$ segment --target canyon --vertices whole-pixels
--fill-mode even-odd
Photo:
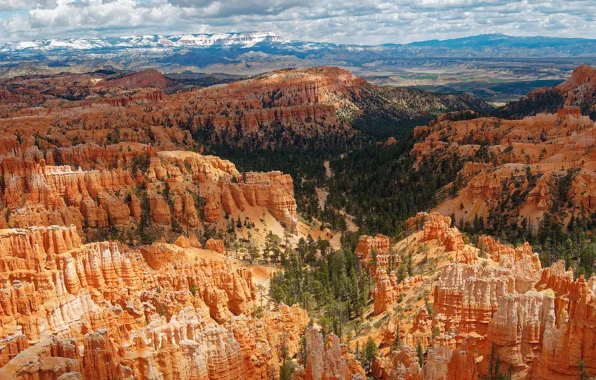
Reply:
[[[566,225],[573,219],[586,218],[596,211],[592,184],[596,179],[594,168],[593,143],[595,122],[581,112],[590,112],[593,101],[590,97],[596,82],[596,72],[591,67],[579,67],[567,81],[555,88],[565,94],[566,106],[555,113],[540,113],[520,119],[503,119],[492,117],[478,117],[467,120],[451,120],[448,114],[425,126],[417,127],[413,133],[420,138],[412,150],[417,159],[417,164],[431,156],[465,161],[455,181],[442,190],[437,197],[438,203],[435,210],[445,215],[452,215],[458,223],[473,222],[474,218],[482,217],[487,224],[499,222],[504,224],[521,223],[535,229],[546,214],[557,217]],[[582,98],[585,103],[578,103]]]
[[[116,142],[149,143],[169,149],[176,147],[195,148],[197,143],[191,137],[206,144],[265,149],[293,145],[304,146],[309,140],[319,145],[326,141],[350,141],[363,133],[351,125],[358,119],[374,123],[388,120],[431,119],[432,115],[447,111],[471,108],[489,110],[491,106],[471,95],[443,95],[405,88],[397,89],[375,86],[343,69],[325,66],[306,69],[281,70],[230,83],[203,88],[189,87],[166,78],[156,70],[147,70],[135,73],[106,73],[102,71],[82,74],[61,74],[53,76],[27,76],[0,80],[0,96],[4,100],[0,106],[1,126],[15,130],[36,129],[36,143],[43,147],[52,146],[63,147],[85,142],[103,145]],[[368,128],[364,133],[372,133],[376,129]],[[65,131],[62,135],[55,135],[59,131]],[[82,134],[82,130],[94,132]]]
[[[450,96],[375,86],[341,68],[318,67],[306,69],[285,69],[207,88],[188,87],[153,70],[130,73],[97,72],[9,78],[0,83],[0,379],[204,379],[363,380],[369,376],[379,379],[537,379],[568,380],[596,376],[596,276],[592,271],[574,272],[576,256],[546,263],[545,252],[526,242],[513,245],[482,231],[464,233],[474,222],[494,229],[497,223],[525,226],[530,231],[548,217],[565,226],[589,219],[596,213],[594,141],[595,123],[588,115],[592,110],[593,71],[583,66],[555,90],[567,100],[555,113],[540,113],[518,119],[485,116],[491,108],[471,95]],[[313,189],[326,197],[314,201],[323,211],[308,220],[299,212],[298,191],[309,185],[307,176],[295,178],[284,172],[240,170],[241,165],[212,154],[217,147],[250,154],[259,149],[277,152],[292,148],[308,155],[315,148],[359,149],[358,144],[389,157],[403,148],[412,177],[429,162],[461,164],[455,178],[433,195],[436,204],[427,212],[414,212],[383,235],[349,214],[349,208],[332,210],[333,194],[325,186]],[[415,121],[419,118],[432,121],[413,130],[411,150],[404,149],[407,139],[376,135],[380,122]],[[335,212],[345,220],[343,229],[319,219]],[[330,186],[341,172],[319,165],[330,172],[322,185]],[[394,167],[386,171],[396,187],[403,180]],[[368,208],[371,219],[379,209]]]
[[[396,248],[415,249],[422,244],[430,248],[427,260],[436,261],[437,269],[424,277],[424,281],[414,285],[414,292],[401,292],[406,301],[399,301],[400,305],[411,304],[410,308],[401,307],[399,312],[394,313],[395,299],[388,299],[383,311],[389,315],[388,321],[375,336],[382,349],[372,369],[376,377],[384,379],[465,379],[486,378],[497,374],[523,379],[573,379],[596,374],[594,342],[596,276],[576,278],[571,270],[566,270],[564,262],[560,261],[547,268],[542,268],[537,256],[528,244],[517,248],[501,243],[489,236],[481,236],[479,243],[482,249],[466,244],[456,247],[440,236],[462,237],[457,228],[451,228],[449,218],[434,214],[419,214],[416,218],[424,220],[423,227],[412,234],[407,241],[398,242]],[[431,293],[432,301],[410,303],[425,289]],[[421,345],[427,353],[422,366],[416,351],[416,345]],[[423,259],[423,255],[418,253],[413,256],[416,263]],[[462,251],[469,251],[468,255],[462,255]],[[411,281],[403,281],[404,286]]]
[[[191,261],[188,250],[158,242],[146,248],[133,249],[114,241],[83,243],[74,226],[66,227],[53,226],[3,230],[0,238],[3,285],[1,290],[0,313],[2,342],[0,378],[7,379],[41,378],[52,379],[68,377],[94,379],[154,378],[207,379],[256,378],[268,378],[275,376],[282,339],[292,355],[296,353],[300,331],[306,327],[307,314],[297,307],[280,306],[276,311],[266,311],[260,319],[250,315],[257,298],[250,270],[238,266],[226,259],[213,259],[207,255]]]

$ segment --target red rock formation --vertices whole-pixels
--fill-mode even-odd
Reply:
[[[443,315],[445,319],[445,331],[455,331],[465,334],[472,332],[482,335],[486,335],[488,324],[501,301],[504,296],[514,291],[516,280],[509,269],[494,267],[485,267],[478,265],[448,264],[442,268],[439,278],[436,284],[433,303],[434,311]]]
[[[171,220],[170,208],[167,202],[163,197],[159,196],[155,196],[150,199],[150,213],[152,221],[158,224],[169,224]]]
[[[443,216],[437,213],[429,213],[426,217],[424,224],[424,234],[423,241],[429,241],[435,239],[439,240],[442,246],[444,246],[447,251],[462,251],[465,245],[461,233],[455,228],[451,228],[451,218]]]
[[[201,378],[236,378],[259,379],[276,377],[283,334],[290,333],[288,346],[292,355],[298,351],[300,336],[308,321],[306,312],[296,307],[280,306],[278,310],[265,312],[261,320],[248,317],[252,309],[256,293],[249,269],[235,267],[226,260],[187,260],[184,248],[159,243],[138,251],[113,242],[82,243],[75,226],[67,227],[34,227],[26,229],[3,230],[0,236],[0,338],[0,359],[4,365],[0,373],[0,378],[56,378],[71,372],[79,373],[84,378],[153,378],[157,376],[180,379]],[[68,340],[57,340],[57,335]]]
[[[582,278],[573,282],[573,273],[565,271],[563,261],[543,270],[533,264],[531,249],[528,245],[515,249],[509,246],[504,246],[485,236],[484,241],[493,257],[498,258],[501,265],[497,267],[472,265],[452,264],[443,267],[435,289],[433,309],[436,314],[434,318],[441,323],[440,334],[447,336],[454,334],[459,342],[468,341],[468,349],[477,351],[482,356],[477,369],[480,374],[487,374],[491,364],[489,358],[499,358],[501,373],[507,373],[511,367],[514,376],[532,379],[569,379],[577,377],[579,372],[578,361],[584,361],[587,374],[596,373],[596,364],[592,330],[596,324],[594,309],[594,288],[596,277],[587,282]],[[457,359],[470,363],[471,359],[463,356]],[[440,336],[435,338],[436,343],[443,341]]]
[[[580,118],[581,116],[581,108],[579,107],[572,106],[568,106],[561,109],[557,110],[557,116],[560,118],[565,118],[569,117]]]
[[[166,78],[159,72],[153,69],[149,69],[124,76],[120,78],[107,80],[108,81],[102,81],[97,84],[97,87],[116,87],[130,90],[135,89],[148,87],[157,88],[164,88],[172,84],[172,82]]]
[[[338,336],[330,334],[328,338],[328,342],[324,344],[322,334],[313,328],[306,330],[306,343],[307,361],[305,367],[298,369],[293,376],[292,379],[296,380],[300,379],[309,380],[365,380],[365,372],[357,361],[353,359],[346,349],[341,347]]]
[[[187,238],[183,235],[182,235],[178,237],[174,243],[175,245],[180,247],[183,248],[189,248],[190,246],[190,242],[188,238]]]
[[[375,237],[364,235],[361,236],[355,251],[355,254],[369,271],[370,273],[374,273],[377,269],[386,268],[389,260],[390,242],[389,237],[378,233]],[[399,261],[394,264],[399,265]],[[374,260],[375,265],[372,264]]]
[[[210,238],[212,239],[207,240],[206,244],[205,245],[205,249],[214,251],[218,253],[224,253],[225,248],[223,240]]]
[[[541,270],[541,264],[538,255],[532,252],[532,247],[527,242],[520,246],[515,248],[513,246],[500,243],[491,236],[481,235],[478,239],[478,246],[481,252],[485,252],[491,257],[493,261],[498,262],[501,267],[510,268],[515,274],[517,278],[516,288],[520,292],[524,292],[533,288],[540,276]]]
[[[422,380],[422,370],[419,364],[418,357],[415,349],[407,345],[403,344],[398,349],[391,351],[389,356],[378,358],[373,362],[373,367],[372,371],[376,379],[388,380],[393,379],[418,380]]]
[[[596,68],[584,65],[576,68],[568,79],[564,82],[556,86],[555,89],[563,95],[567,106],[575,106],[584,107],[592,111],[596,105],[596,97],[593,92],[596,88]],[[573,111],[574,115],[577,115],[577,111]]]
[[[34,160],[11,158],[0,159],[0,176],[4,178],[4,188],[0,187],[0,192],[6,211],[0,214],[1,226],[24,227],[36,225],[75,225],[81,235],[85,234],[92,239],[105,228],[110,227],[125,236],[138,237],[138,226],[142,223],[148,223],[163,233],[176,226],[188,229],[201,229],[204,222],[223,223],[224,212],[237,218],[241,212],[249,209],[259,214],[269,213],[288,226],[296,222],[296,205],[293,195],[293,185],[291,177],[278,172],[240,174],[230,162],[214,157],[185,152],[160,152],[150,158],[144,147],[129,156],[119,156],[111,150],[82,149],[79,145],[78,150],[69,152],[68,159],[77,162],[95,159],[93,167],[103,167],[102,160],[116,159],[128,162],[125,167],[103,170],[74,170],[69,165],[55,166],[46,165],[45,159]],[[206,198],[205,221],[200,219],[195,199]],[[150,164],[146,171],[140,172],[138,162],[149,159]],[[232,188],[233,200],[226,202],[226,194]],[[231,182],[241,177],[247,178],[241,183]]]
[[[565,294],[560,287],[553,304],[551,300],[549,313],[542,321],[541,351],[533,368],[533,378],[542,380],[556,378],[566,379],[577,378],[580,372],[579,363],[583,363],[585,372],[590,376],[596,376],[596,350],[594,346],[596,325],[596,300],[594,291],[596,283],[595,275],[588,282],[581,276],[577,281],[573,282]],[[561,283],[565,283],[568,278],[564,273]]]
[[[388,310],[397,300],[399,296],[414,287],[423,282],[422,276],[407,277],[400,282],[397,277],[396,272],[391,272],[388,276],[385,270],[379,270],[376,275],[376,285],[375,289],[373,314],[376,315],[380,314]]]
[[[500,220],[525,225],[535,230],[539,220],[548,212],[557,216],[566,224],[574,216],[580,218],[582,206],[587,214],[596,212],[596,204],[593,186],[596,182],[596,176],[592,170],[594,158],[590,147],[594,138],[594,122],[589,117],[579,115],[574,108],[564,108],[557,115],[541,114],[519,120],[504,120],[492,118],[481,118],[457,121],[443,120],[416,130],[421,139],[414,145],[413,151],[419,164],[431,157],[435,160],[451,160],[454,154],[467,161],[458,176],[459,183],[447,186],[438,193],[439,205],[434,209],[444,215],[454,215],[458,224],[472,223],[480,217],[484,226],[490,227],[493,219],[488,215],[498,213]],[[556,194],[551,194],[552,185],[568,173],[572,173],[572,185],[568,195],[570,202],[563,204],[557,204]],[[593,87],[596,80],[587,81],[589,76],[578,75],[581,79],[573,80],[571,93],[578,91],[583,95],[570,95],[575,101],[582,102],[581,97],[586,95],[585,90]],[[445,197],[455,186],[457,191],[455,196]],[[588,104],[596,104],[596,98],[592,97]],[[553,204],[557,207],[557,212],[553,213]]]
[[[423,375],[424,379],[466,380],[473,380],[478,379],[476,368],[475,360],[472,347],[468,347],[462,346],[455,349],[451,349],[443,346],[438,346],[428,348],[427,356],[423,371]]]

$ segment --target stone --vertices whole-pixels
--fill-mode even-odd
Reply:
[[[207,240],[206,244],[205,245],[205,249],[214,251],[218,253],[224,253],[225,249],[223,240],[210,238],[212,239]]]

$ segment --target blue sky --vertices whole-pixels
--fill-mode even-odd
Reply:
[[[308,0],[231,0],[221,1],[199,0],[0,0],[0,42],[8,42],[48,38],[63,38],[114,35],[200,33],[260,30],[276,32],[284,38],[343,43],[375,44],[392,42],[401,43],[430,39],[442,39],[488,33],[502,33],[512,35],[539,35],[563,37],[596,37],[596,0],[541,1],[533,0],[354,0],[334,1]]]

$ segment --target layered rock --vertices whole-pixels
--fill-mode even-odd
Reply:
[[[206,249],[214,251],[218,253],[224,253],[224,244],[223,240],[217,239],[210,239],[206,241],[205,247]]]
[[[339,338],[333,334],[329,334],[327,343],[323,343],[323,335],[315,329],[311,328],[306,331],[306,344],[307,360],[306,365],[295,372],[292,378],[294,380],[302,379],[307,380],[365,380],[365,372],[357,361],[340,345]]]
[[[390,245],[390,238],[382,234],[378,234],[375,236],[362,235],[360,238],[355,251],[355,254],[369,271],[370,273],[374,273],[377,269],[386,268],[389,261]],[[399,265],[399,262],[394,263]]]
[[[570,379],[579,375],[578,363],[582,360],[586,374],[595,373],[592,329],[596,322],[592,317],[596,276],[587,282],[582,276],[575,282],[571,272],[565,271],[563,261],[543,270],[533,264],[533,255],[528,245],[517,249],[483,238],[492,256],[499,259],[500,266],[452,264],[443,267],[435,289],[433,309],[436,314],[433,319],[440,335],[433,340],[442,346],[451,335],[460,343],[467,342],[468,349],[477,351],[482,357],[477,368],[480,374],[485,374],[498,363],[500,373],[512,373],[520,378],[539,379],[553,378]],[[471,361],[463,356],[457,360]]]
[[[502,244],[492,237],[484,235],[480,235],[477,245],[481,252],[484,252],[491,256],[492,260],[499,263],[500,266],[511,269],[515,273],[517,280],[517,291],[524,292],[533,288],[540,276],[541,272],[541,264],[538,255],[532,251],[532,247],[527,242],[515,248],[512,245]]]
[[[423,240],[424,241],[438,240],[442,246],[444,246],[447,251],[463,251],[465,245],[461,233],[455,228],[451,228],[451,218],[442,215],[438,213],[431,213],[426,216],[423,228],[424,233]]]
[[[414,133],[419,139],[412,151],[417,159],[414,169],[432,160],[452,164],[454,156],[460,159],[455,163],[461,168],[456,181],[446,186],[437,193],[438,206],[434,209],[444,215],[454,215],[458,225],[463,226],[467,223],[479,225],[480,217],[482,227],[493,227],[494,220],[511,225],[515,224],[535,231],[540,222],[547,214],[565,225],[578,218],[587,218],[596,211],[594,157],[592,147],[594,140],[594,117],[596,110],[596,98],[593,94],[596,81],[595,68],[584,66],[577,68],[568,80],[551,89],[539,90],[529,94],[519,111],[523,114],[507,114],[508,107],[515,106],[515,102],[505,107],[504,118],[479,117],[468,120],[454,120],[448,117],[440,118],[426,126],[418,127]],[[563,178],[571,179],[571,186],[565,194],[558,194],[553,190]],[[538,94],[547,94],[548,102],[539,99],[531,116],[523,117]],[[551,96],[555,99],[561,97],[560,109],[555,113]],[[542,113],[546,107],[550,113]],[[455,195],[447,196],[451,191]]]
[[[399,347],[398,349],[391,351],[390,355],[376,359],[373,363],[373,367],[372,372],[376,378],[386,380],[394,379],[417,380],[422,380],[422,369],[419,363],[417,354],[415,349],[405,344]]]
[[[285,340],[291,356],[297,354],[301,334],[308,321],[306,312],[297,307],[280,306],[277,310],[266,311],[260,320],[250,317],[256,294],[249,269],[235,267],[226,260],[187,260],[185,248],[159,243],[139,251],[114,242],[99,242],[83,244],[74,226],[3,230],[0,236],[0,326],[2,378],[43,378],[56,379],[61,376],[81,376],[87,378],[139,379],[160,377],[177,379],[212,378],[230,379],[235,378],[259,379],[277,376],[280,347]]]
[[[102,170],[73,170],[70,165],[55,166],[47,165],[45,159],[37,161],[27,159],[7,158],[0,160],[0,176],[4,179],[0,188],[4,209],[0,214],[0,226],[20,227],[74,224],[81,235],[93,238],[106,230],[119,233],[124,238],[138,236],[140,225],[156,227],[161,235],[172,229],[201,229],[204,222],[224,224],[224,213],[238,218],[243,212],[268,213],[285,225],[290,226],[296,223],[296,205],[293,194],[292,178],[279,172],[261,173],[250,172],[241,176],[232,163],[215,157],[186,152],[170,152],[148,153],[142,148],[120,158],[124,163],[124,167]],[[70,153],[63,161],[77,162],[80,156]],[[200,217],[197,206],[204,199],[204,221]],[[83,159],[94,159],[90,152],[79,149]],[[138,162],[150,162],[146,170]],[[108,154],[104,151],[96,151],[97,154]],[[109,151],[108,159],[115,158]]]
[[[403,294],[412,288],[422,283],[424,279],[420,275],[409,277],[407,277],[401,281],[399,281],[395,272],[388,273],[384,270],[379,270],[376,275],[376,285],[374,293],[374,303],[373,314],[376,315],[380,314],[386,311],[398,300],[399,296]]]

